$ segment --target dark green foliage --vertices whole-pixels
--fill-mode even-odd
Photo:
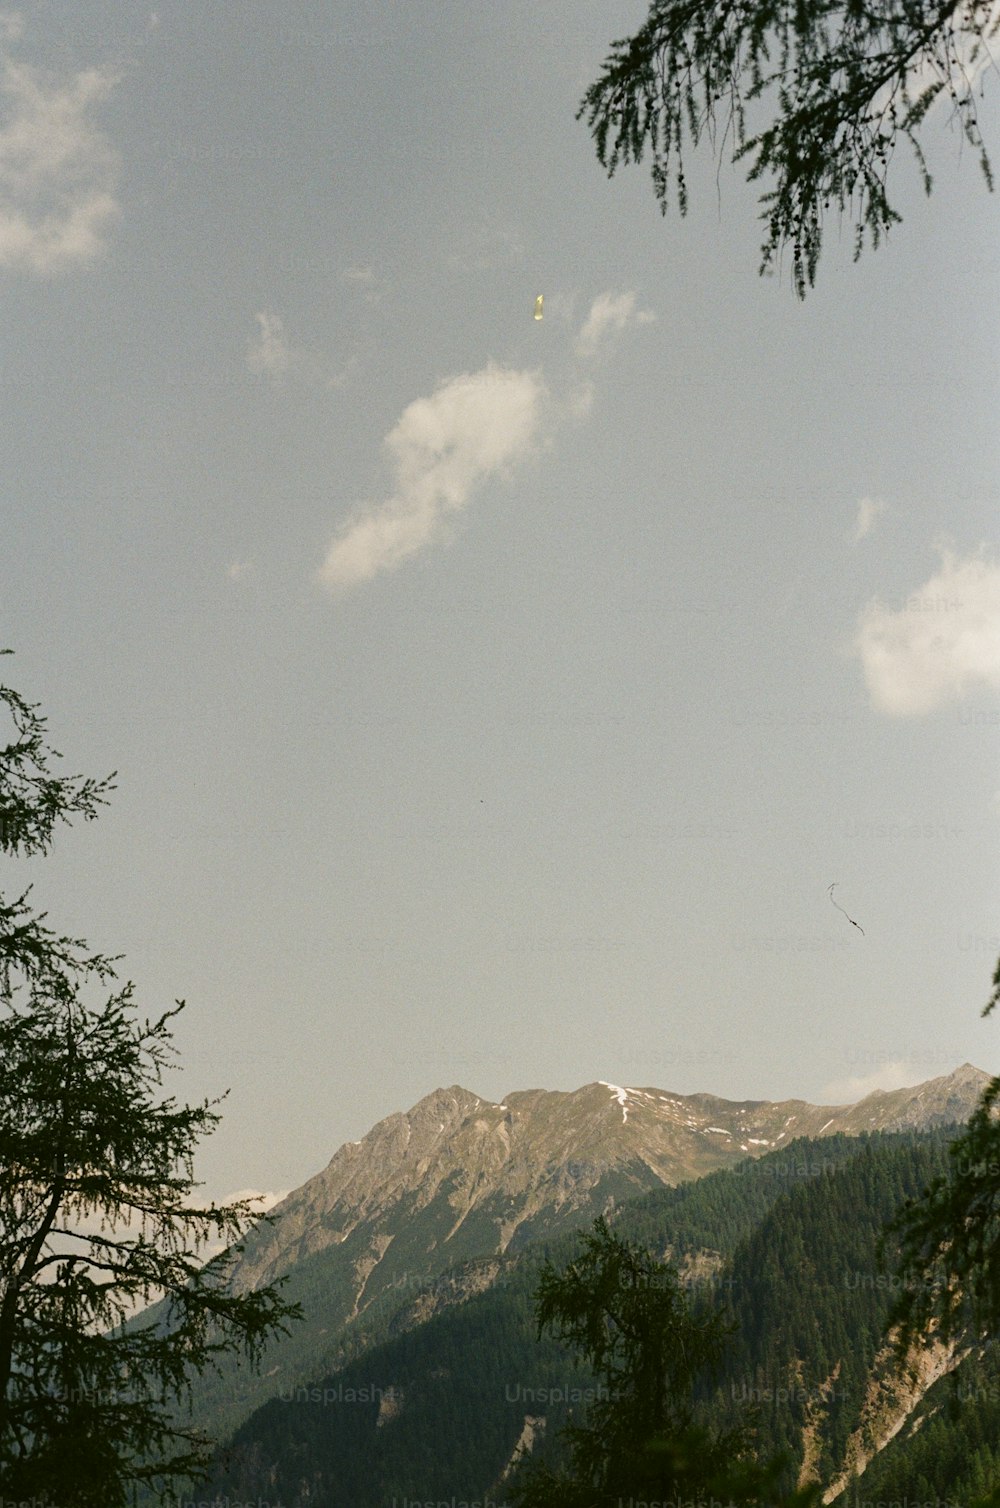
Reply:
[[[902,1354],[914,1336],[924,1332],[932,1323],[942,1339],[952,1340],[969,1330],[978,1335],[1000,1335],[1000,1077],[994,1077],[987,1086],[965,1130],[951,1145],[947,1171],[934,1179],[919,1199],[909,1199],[899,1212],[887,1238],[899,1244],[898,1272],[900,1291],[890,1319],[897,1328],[898,1348]],[[1000,962],[993,976],[993,992],[982,1014],[989,1015],[1000,998]]]
[[[73,816],[95,820],[98,806],[106,804],[107,793],[114,789],[115,772],[101,780],[80,776],[55,776],[48,762],[62,756],[45,743],[45,720],[39,716],[37,707],[27,702],[15,689],[0,685],[0,706],[5,707],[14,736],[0,751],[0,852],[29,855],[47,852],[57,822],[70,822]],[[34,953],[35,959],[44,960],[45,954]],[[5,648],[0,654],[6,656],[13,652]]]
[[[255,1499],[262,1495],[290,1506],[304,1500],[303,1483],[308,1483],[312,1502],[375,1506],[403,1500],[482,1500],[500,1479],[527,1413],[547,1413],[550,1400],[592,1387],[594,1380],[571,1367],[562,1348],[551,1342],[533,1343],[532,1284],[524,1275],[366,1353],[335,1374],[307,1386],[288,1381],[283,1390],[237,1432],[198,1498]]]
[[[344,1242],[293,1264],[285,1295],[301,1304],[306,1323],[268,1343],[258,1371],[230,1362],[218,1378],[208,1373],[194,1381],[192,1420],[213,1435],[226,1436],[274,1393],[274,1378],[321,1379],[401,1329],[413,1302],[422,1291],[453,1299],[482,1264],[499,1263],[503,1288],[514,1281],[513,1266],[524,1260],[534,1274],[542,1257],[570,1261],[578,1229],[614,1195],[616,1205],[636,1187],[634,1181],[620,1174],[597,1185],[585,1210],[567,1204],[555,1220],[523,1222],[503,1259],[479,1255],[465,1222],[448,1242],[439,1239],[430,1253],[425,1238],[449,1231],[455,1220],[445,1192],[410,1218],[392,1220],[393,1239],[365,1288],[365,1308],[353,1319],[355,1288],[344,1274],[345,1256],[363,1259],[369,1252],[370,1232],[354,1230]],[[615,1224],[633,1239],[663,1257],[707,1248],[728,1255],[783,1191],[823,1169],[837,1166],[857,1153],[858,1139],[835,1135],[818,1143],[798,1142],[760,1159],[749,1158],[730,1169],[672,1188],[660,1188],[622,1204]],[[499,1222],[509,1211],[494,1209],[481,1250],[495,1252]]]
[[[748,179],[771,183],[760,199],[765,230],[761,271],[771,268],[785,245],[792,249],[794,287],[801,298],[814,282],[826,210],[833,208],[854,218],[856,257],[867,234],[874,246],[899,218],[885,194],[888,168],[901,137],[913,148],[928,193],[931,185],[917,134],[935,100],[945,94],[965,137],[977,153],[989,187],[993,182],[977,119],[976,84],[988,39],[1000,26],[989,0],[886,0],[809,0],[654,0],[646,22],[633,36],[614,42],[600,78],[587,90],[579,111],[594,136],[599,160],[612,175],[620,162],[639,162],[648,148],[655,193],[665,213],[672,185],[682,214],[687,210],[684,145],[698,146],[705,136],[720,155],[729,143],[735,160],[749,160]]]
[[[820,1470],[828,1472],[842,1461],[847,1440],[857,1421],[875,1357],[884,1347],[884,1331],[899,1283],[879,1265],[877,1250],[884,1227],[905,1198],[916,1195],[946,1163],[950,1129],[925,1134],[862,1138],[848,1164],[797,1184],[781,1197],[733,1255],[728,1297],[738,1324],[729,1351],[729,1397],[719,1401],[738,1410],[750,1403],[760,1403],[759,1437],[763,1448],[801,1453],[802,1428],[811,1419],[816,1420]]]
[[[1000,1078],[992,1079],[964,1133],[951,1145],[948,1172],[937,1177],[919,1199],[910,1200],[898,1214],[891,1231],[902,1247],[898,1265],[900,1291],[890,1319],[898,1328],[899,1351],[933,1322],[943,1339],[954,1339],[971,1327],[976,1334],[1000,1333],[1000,1120],[996,1117],[1000,1093]]]
[[[356,1227],[344,1240],[294,1264],[287,1279],[286,1297],[299,1303],[306,1321],[289,1335],[272,1338],[263,1352],[259,1369],[230,1363],[219,1378],[207,1373],[193,1384],[190,1418],[215,1436],[226,1436],[274,1393],[273,1375],[315,1378],[338,1368],[391,1333],[396,1315],[406,1311],[425,1285],[428,1292],[438,1287],[445,1297],[466,1281],[461,1264],[490,1260],[479,1253],[497,1251],[500,1225],[511,1211],[500,1201],[490,1201],[454,1230],[455,1214],[449,1196],[455,1186],[447,1179],[425,1205],[412,1195],[386,1222],[383,1234],[391,1239],[365,1287],[363,1309],[355,1316],[356,1282],[351,1264],[370,1257],[372,1228]],[[638,1179],[614,1174],[590,1189],[585,1210],[567,1203],[563,1210],[523,1222],[508,1250],[513,1254],[524,1248],[533,1234],[551,1239],[561,1230],[573,1234],[591,1213],[603,1207],[609,1198],[634,1193]]]
[[[765,1459],[785,1450],[792,1460],[775,1490],[792,1490],[802,1454],[802,1424],[815,1414],[822,1465],[831,1466],[856,1419],[865,1361],[876,1354],[894,1289],[875,1261],[875,1241],[883,1220],[946,1165],[948,1141],[957,1128],[940,1131],[803,1141],[680,1187],[653,1191],[618,1208],[612,1225],[617,1236],[685,1266],[694,1253],[705,1261],[678,1282],[696,1320],[724,1309],[737,1320],[716,1385],[704,1380],[695,1389],[696,1416],[726,1431],[752,1424],[756,1452]],[[459,1304],[467,1264],[441,1275],[428,1286],[455,1296],[455,1306],[394,1339],[393,1294],[387,1291],[353,1334],[370,1347],[331,1375],[306,1377],[284,1368],[269,1381],[289,1398],[258,1411],[234,1437],[229,1465],[218,1461],[211,1490],[232,1499],[277,1498],[289,1508],[378,1508],[396,1498],[509,1501],[518,1473],[500,1479],[528,1418],[543,1418],[531,1451],[556,1476],[568,1466],[562,1429],[582,1425],[587,1404],[607,1399],[607,1384],[550,1333],[538,1339],[532,1300],[546,1263],[560,1271],[579,1254],[579,1235],[542,1240],[500,1263],[495,1286]],[[319,1400],[340,1388],[402,1388],[402,1412],[377,1426],[377,1405],[313,1402],[297,1382],[313,1385]],[[415,1294],[409,1288],[394,1295],[404,1317]],[[823,1384],[837,1374],[824,1402]]]
[[[181,1005],[152,1021],[137,1019],[130,985],[106,995],[115,961],[87,952],[84,942],[57,935],[29,908],[27,892],[12,902],[0,896],[0,1488],[8,1500],[29,1500],[38,1508],[120,1508],[140,1483],[169,1484],[193,1476],[207,1456],[203,1441],[171,1423],[170,1402],[184,1396],[191,1374],[237,1348],[253,1358],[266,1338],[294,1315],[272,1287],[238,1297],[226,1289],[232,1250],[206,1261],[206,1243],[229,1247],[249,1220],[249,1207],[192,1205],[194,1147],[219,1119],[209,1102],[191,1107],[162,1095],[162,1077],[173,1056],[169,1023]],[[43,718],[15,692],[0,686],[15,736],[0,753],[0,851],[44,854],[57,821],[74,814],[92,817],[110,783],[51,777]],[[165,1292],[165,1307],[155,1319],[132,1320],[133,1311]]]
[[[778,1464],[765,1469],[755,1460],[746,1427],[725,1428],[709,1422],[695,1400],[697,1385],[721,1366],[728,1326],[718,1309],[694,1315],[674,1269],[613,1234],[604,1220],[597,1220],[592,1234],[582,1236],[583,1251],[562,1271],[546,1263],[537,1293],[538,1334],[551,1331],[581,1356],[599,1381],[600,1393],[587,1410],[585,1422],[565,1428],[569,1461],[555,1472],[544,1464],[527,1474],[514,1497],[520,1508],[610,1508],[627,1498],[677,1502],[716,1499],[735,1505],[778,1501],[774,1485]],[[814,1494],[804,1494],[795,1501],[813,1502]]]
[[[799,1139],[760,1158],[747,1158],[732,1168],[717,1171],[676,1188],[654,1191],[630,1201],[621,1211],[616,1223],[630,1238],[665,1257],[707,1248],[730,1256],[780,1196],[809,1180],[842,1166],[858,1155],[859,1138],[838,1134],[818,1140]],[[664,1233],[669,1231],[669,1238],[663,1246]]]
[[[984,1017],[990,1014],[1000,1001],[1000,959],[995,968],[992,983],[993,987],[990,998],[980,1014]]]
[[[939,1420],[926,1426],[926,1435],[911,1448],[900,1469],[895,1453],[884,1468],[889,1474],[919,1470],[928,1485],[942,1481],[942,1472],[953,1471],[954,1488],[996,1508],[1000,1505],[1000,1454],[996,1447],[1000,1422],[1000,1389],[995,1344],[1000,1331],[1000,1077],[992,1078],[966,1128],[950,1145],[947,1170],[937,1175],[919,1197],[905,1201],[882,1240],[882,1255],[893,1257],[897,1293],[889,1316],[897,1355],[913,1366],[909,1350],[915,1338],[929,1332],[954,1345],[989,1342],[963,1363],[959,1374],[976,1409],[957,1414],[951,1405],[947,1416],[953,1425],[959,1416],[962,1427],[943,1431]],[[981,1015],[989,1015],[1000,1001],[1000,961],[993,974],[993,990]]]
[[[905,1427],[868,1466],[860,1483],[850,1485],[835,1503],[849,1508],[858,1495],[869,1501],[910,1503],[938,1501],[942,1505],[974,1505],[1000,1489],[1000,1357],[995,1342],[967,1357],[955,1371],[929,1389]]]

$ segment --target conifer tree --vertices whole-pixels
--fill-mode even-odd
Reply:
[[[759,1504],[810,1505],[818,1498],[813,1488],[784,1498],[776,1484],[784,1462],[757,1463],[748,1428],[719,1429],[706,1423],[696,1401],[697,1385],[709,1379],[721,1361],[728,1327],[717,1309],[695,1316],[673,1267],[616,1236],[602,1218],[582,1238],[583,1252],[560,1273],[546,1262],[538,1288],[536,1310],[539,1336],[547,1330],[571,1345],[598,1381],[598,1398],[590,1405],[585,1423],[568,1426],[569,1465],[558,1471],[542,1465],[531,1469],[515,1494],[519,1508],[619,1508],[623,1502],[704,1502],[713,1499],[736,1508]]]
[[[11,897],[0,893],[0,1489],[7,1500],[29,1500],[37,1508],[121,1508],[143,1483],[165,1491],[196,1476],[209,1445],[175,1421],[190,1378],[225,1352],[242,1349],[253,1361],[265,1341],[297,1315],[272,1286],[237,1296],[226,1285],[238,1238],[252,1217],[248,1203],[197,1205],[192,1162],[196,1144],[219,1120],[212,1101],[189,1107],[164,1094],[161,1080],[173,1057],[170,1023],[183,1003],[151,1020],[138,1017],[132,984],[116,987],[114,959],[90,952],[83,941],[58,934],[32,906],[29,889]],[[13,689],[0,685],[0,795],[0,852],[14,858],[48,851],[58,822],[95,818],[114,781],[55,775],[43,717]]]
[[[1000,1079],[997,1075],[987,1085],[965,1130],[950,1144],[948,1172],[934,1180],[919,1200],[907,1200],[879,1248],[885,1261],[891,1236],[899,1240],[898,1272],[900,1291],[890,1316],[902,1348],[932,1324],[942,1339],[954,1340],[970,1327],[980,1334],[1000,1335]],[[989,1015],[1000,1001],[1000,962],[993,976],[993,992],[981,1014]]]
[[[609,173],[649,152],[654,191],[664,213],[673,194],[683,216],[689,203],[683,152],[707,139],[713,151],[748,161],[748,180],[769,184],[759,199],[764,227],[761,272],[771,269],[785,246],[792,250],[792,283],[800,298],[814,282],[826,213],[849,214],[854,222],[856,259],[867,236],[875,247],[900,216],[887,199],[887,175],[898,144],[905,142],[913,152],[927,193],[932,184],[918,136],[932,107],[941,100],[977,156],[988,186],[993,182],[976,111],[983,80],[996,68],[989,43],[1000,31],[1000,13],[993,0],[817,0],[653,0],[646,22],[633,36],[615,41],[598,79],[588,88],[579,109],[594,137],[598,157]]]
[[[989,1081],[965,1130],[950,1144],[948,1172],[933,1180],[920,1198],[906,1201],[880,1241],[881,1261],[888,1266],[891,1252],[899,1289],[887,1322],[901,1363],[913,1368],[914,1344],[932,1332],[944,1342],[1000,1341],[1000,1075]],[[993,975],[993,990],[981,1015],[988,1016],[1000,1002],[1000,961]],[[1000,1474],[992,1481],[988,1508],[1000,1508]]]

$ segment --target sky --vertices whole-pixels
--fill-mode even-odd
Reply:
[[[614,39],[641,25],[646,6],[621,0],[417,0],[359,5],[190,0],[146,6],[45,0],[4,12],[0,29],[0,298],[2,302],[0,633],[5,681],[42,706],[66,773],[118,774],[102,819],[62,830],[48,857],[0,861],[0,889],[31,884],[52,925],[114,954],[149,1016],[184,998],[171,1092],[192,1102],[230,1091],[196,1165],[208,1194],[295,1187],[381,1118],[451,1083],[496,1101],[515,1088],[571,1089],[598,1079],[683,1093],[840,1103],[949,1072],[964,1061],[998,1070],[998,1023],[979,1019],[1000,947],[1000,204],[943,112],[924,131],[935,191],[928,200],[904,151],[892,168],[903,223],[855,264],[851,229],[830,221],[815,290],[798,302],[788,275],[760,278],[756,193],[728,163],[689,161],[690,214],[661,218],[644,165],[606,178],[575,108]],[[981,123],[1000,158],[1000,78],[986,73]]]

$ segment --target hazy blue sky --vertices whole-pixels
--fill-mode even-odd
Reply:
[[[3,302],[1,633],[8,680],[43,705],[68,770],[119,771],[119,789],[101,822],[65,831],[48,860],[4,865],[3,889],[30,877],[54,924],[117,953],[149,1013],[186,997],[174,1091],[190,1099],[233,1088],[199,1168],[212,1191],[297,1184],[377,1119],[455,1081],[484,1096],[603,1080],[740,1097],[837,1100],[999,1059],[997,1025],[979,1020],[1000,942],[1000,562],[995,543],[1000,491],[1000,206],[942,115],[927,132],[936,193],[927,201],[904,154],[894,174],[904,221],[885,248],[852,264],[850,227],[831,225],[816,292],[800,305],[784,279],[759,279],[756,204],[737,172],[692,162],[690,217],[661,220],[644,167],[606,181],[574,109],[614,38],[640,24],[646,6],[617,0],[369,0],[355,5],[186,0],[147,7],[80,0],[6,13],[0,139],[0,285]],[[1000,158],[1000,80],[987,78],[983,128]]]

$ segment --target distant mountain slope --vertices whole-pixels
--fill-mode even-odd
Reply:
[[[675,1189],[664,1189],[625,1204],[614,1217],[617,1230],[658,1252],[673,1249],[702,1303],[723,1299],[740,1320],[714,1402],[721,1418],[735,1419],[755,1407],[764,1453],[785,1448],[791,1455],[789,1483],[810,1477],[831,1485],[868,1462],[855,1443],[873,1424],[885,1439],[920,1399],[882,1392],[877,1421],[870,1406],[891,1286],[878,1277],[874,1254],[877,1235],[902,1198],[917,1193],[946,1164],[948,1131],[799,1142],[754,1163]],[[420,1296],[400,1315],[407,1332],[373,1347],[336,1374],[288,1387],[242,1426],[211,1483],[210,1493],[247,1499],[276,1497],[290,1508],[372,1508],[393,1499],[503,1501],[517,1442],[530,1438],[533,1452],[552,1453],[558,1429],[585,1405],[594,1379],[575,1371],[562,1348],[535,1335],[532,1301],[540,1260],[549,1254],[559,1266],[575,1252],[575,1236],[533,1245],[495,1267],[496,1285],[463,1301],[460,1273],[422,1316]]]
[[[794,1138],[876,1130],[922,1129],[968,1118],[989,1075],[966,1064],[951,1074],[908,1089],[875,1092],[853,1106],[815,1106],[801,1100],[732,1102],[707,1094],[683,1096],[659,1090],[594,1083],[572,1092],[532,1090],[513,1092],[497,1105],[457,1086],[432,1092],[406,1113],[397,1113],[378,1123],[360,1142],[342,1145],[327,1167],[275,1207],[276,1225],[257,1229],[246,1241],[238,1279],[240,1287],[256,1287],[289,1270],[293,1263],[365,1230],[368,1252],[356,1262],[355,1312],[363,1307],[373,1274],[398,1234],[392,1218],[404,1206],[410,1217],[435,1209],[426,1234],[433,1247],[457,1241],[470,1245],[462,1228],[472,1221],[476,1251],[504,1251],[535,1230],[537,1218],[592,1205],[594,1189],[609,1179],[633,1189],[678,1183],[765,1152]]]
[[[1000,1343],[996,1338],[966,1356],[954,1370],[931,1385],[903,1426],[870,1463],[861,1481],[866,1502],[968,1505],[985,1498],[1000,1481]],[[859,1496],[856,1482],[846,1482],[842,1495],[831,1500],[840,1508],[852,1508]]]
[[[588,1224],[594,1215],[648,1190],[672,1186],[762,1155],[803,1135],[827,1137],[864,1131],[931,1127],[968,1118],[989,1075],[966,1064],[952,1074],[909,1089],[876,1092],[854,1106],[815,1106],[801,1100],[732,1102],[706,1094],[689,1095],[595,1083],[572,1092],[519,1090],[495,1105],[458,1086],[434,1091],[411,1109],[380,1121],[362,1140],[340,1147],[327,1167],[274,1208],[275,1224],[249,1232],[233,1281],[243,1291],[288,1274],[287,1297],[302,1301],[307,1322],[269,1347],[259,1376],[231,1362],[220,1377],[196,1382],[192,1417],[216,1435],[231,1430],[282,1383],[315,1377],[351,1355],[370,1338],[367,1325],[387,1308],[399,1308],[436,1275],[467,1259],[515,1253],[532,1240]]]

